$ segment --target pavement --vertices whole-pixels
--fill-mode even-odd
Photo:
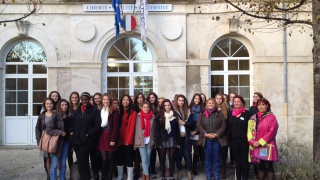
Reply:
[[[39,151],[36,146],[0,146],[0,180],[46,180],[46,174],[44,170],[43,162],[43,158],[40,156]],[[198,168],[199,175],[193,177],[194,180],[205,180],[205,175],[204,166],[200,165]],[[232,168],[227,168],[227,180],[231,180],[235,179],[234,170],[236,169]],[[157,169],[158,175],[151,175],[151,179],[160,179],[160,173],[159,168]],[[183,176],[182,180],[187,180],[186,170],[183,170]],[[70,174],[69,169],[68,167],[66,175],[68,180]],[[254,177],[249,179],[254,180]],[[112,178],[115,180],[117,178]],[[253,177],[253,175],[250,176]]]

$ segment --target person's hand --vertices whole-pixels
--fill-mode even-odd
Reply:
[[[115,142],[110,142],[110,146],[114,146],[115,144]]]
[[[64,132],[62,132],[62,136],[65,136],[67,134]]]
[[[73,134],[73,132],[70,132],[71,137]]]
[[[185,125],[185,122],[179,119],[179,124],[180,126]]]
[[[180,146],[177,146],[178,149],[180,149]]]
[[[259,143],[260,142],[256,141],[253,143],[253,147],[257,148],[258,146],[259,148]]]
[[[217,138],[219,136],[215,133],[210,134],[212,135],[212,138]]]
[[[196,131],[191,131],[190,134],[192,137],[196,135]]]

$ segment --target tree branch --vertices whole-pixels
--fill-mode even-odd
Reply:
[[[9,20],[0,21],[0,23],[15,22],[23,19],[26,18],[31,15],[35,13],[37,9],[35,7],[31,12],[20,18]]]
[[[283,21],[285,25],[290,24],[304,24],[311,25],[312,27],[312,22],[305,20],[292,20],[284,18],[269,17],[265,16],[261,16],[253,14],[250,13],[234,4],[230,1],[228,0],[224,0],[224,1],[232,6],[237,9],[244,14],[252,17],[261,19],[270,20]]]
[[[276,6],[275,9],[282,11],[286,11],[285,12],[289,11],[294,10],[302,6],[306,1],[307,0],[301,0],[299,4],[293,7],[289,8],[280,8]]]

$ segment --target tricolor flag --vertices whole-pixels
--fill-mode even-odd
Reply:
[[[146,43],[146,39],[147,27],[147,16],[148,12],[147,7],[147,0],[138,0],[137,3],[140,8],[141,12],[140,16],[141,24],[141,36],[142,40]]]
[[[114,9],[115,21],[116,35],[116,39],[119,35],[120,31],[119,27],[121,20],[120,10],[121,0],[112,0],[112,6]]]
[[[121,21],[121,26],[125,31],[129,32],[134,30],[136,26],[136,18],[135,20],[134,16],[130,15],[126,15],[124,19],[122,20]]]

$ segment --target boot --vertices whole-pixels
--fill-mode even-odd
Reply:
[[[220,170],[221,178],[222,179],[226,179],[227,178],[226,171],[226,166],[222,167],[221,168],[221,172]]]
[[[123,167],[125,166],[117,166],[117,171],[118,173],[117,180],[123,180]]]
[[[177,180],[181,180],[182,178],[182,171],[178,171],[177,176]],[[170,179],[170,178],[169,177],[169,179]]]
[[[187,171],[188,180],[192,180],[192,176],[191,171]]]
[[[134,172],[134,180],[138,180],[140,176],[140,169],[137,168],[137,170],[135,167]]]
[[[165,176],[168,177],[170,176],[170,168],[166,168]]]
[[[133,180],[133,167],[127,167],[127,176],[128,174],[127,179],[128,180]]]
[[[197,162],[199,158],[200,157],[196,154],[193,154],[193,173],[194,175],[198,175],[197,168]]]

